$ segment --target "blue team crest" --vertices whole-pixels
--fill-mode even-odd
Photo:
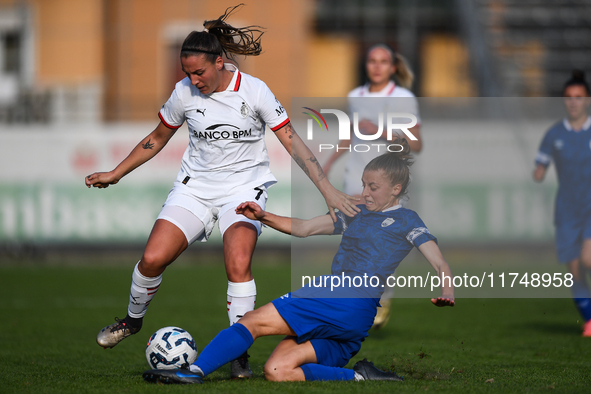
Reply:
[[[557,150],[561,150],[562,149],[564,145],[564,141],[560,139],[556,139],[558,140],[555,140],[554,145]]]
[[[387,218],[381,223],[381,227],[385,227],[389,226],[395,222],[396,221],[392,218]]]

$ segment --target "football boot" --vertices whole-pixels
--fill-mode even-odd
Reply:
[[[141,325],[138,327],[131,327],[125,319],[121,319],[115,318],[116,322],[103,328],[97,335],[97,342],[101,347],[105,348],[111,348],[115,346],[124,339],[140,331]]]

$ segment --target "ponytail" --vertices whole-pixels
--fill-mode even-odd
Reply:
[[[399,85],[405,88],[410,90],[412,86],[414,79],[414,74],[410,68],[407,61],[403,56],[398,53],[395,53],[394,63],[396,67],[396,70],[395,74],[398,81]]]
[[[230,58],[234,58],[234,55],[255,56],[259,55],[262,51],[262,46],[260,41],[263,34],[262,27],[254,25],[238,28],[229,25],[225,20],[244,4],[242,4],[226,9],[225,13],[217,19],[205,21],[203,25],[205,29],[201,32],[193,31],[185,39],[181,48],[181,57],[186,57],[199,54],[203,54],[207,57],[209,61],[214,62],[217,58],[223,54]]]

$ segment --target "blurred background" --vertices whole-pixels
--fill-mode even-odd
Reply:
[[[547,129],[557,120],[556,113],[535,112],[537,124],[523,136],[517,127],[507,131],[500,149],[495,149],[494,128],[476,135],[465,132],[465,139],[449,130],[458,130],[444,97],[558,97],[573,68],[591,70],[591,4],[583,0],[426,0],[406,1],[384,0],[251,0],[228,21],[235,26],[258,25],[265,27],[262,56],[236,59],[241,70],[264,80],[293,117],[300,109],[289,106],[293,97],[344,97],[351,89],[365,82],[364,58],[367,47],[385,42],[407,58],[416,76],[412,90],[418,97],[443,98],[418,104],[427,108],[423,121],[424,151],[418,156],[417,179],[424,173],[441,180],[438,174],[447,174],[446,187],[423,195],[420,206],[444,239],[461,246],[503,244],[552,245],[552,196],[556,185],[552,177],[536,190],[530,176],[538,143]],[[91,172],[112,170],[158,122],[157,112],[169,96],[176,82],[183,78],[178,59],[181,43],[191,30],[202,30],[203,20],[216,18],[236,2],[214,0],[0,0],[0,259],[50,248],[103,246],[116,247],[142,247],[180,166],[180,159],[187,143],[187,130],[184,126],[160,155],[107,190],[87,190],[82,179]],[[544,196],[524,219],[532,231],[503,238],[503,227],[480,224],[476,240],[471,229],[454,230],[438,205],[450,201],[460,220],[467,204],[475,212],[497,212],[481,196],[471,162],[459,159],[469,149],[474,160],[501,161],[509,171],[516,162],[505,155],[519,154],[520,174],[501,186],[509,193],[517,184],[530,191],[523,197],[502,197],[510,219],[530,208],[530,196]],[[280,183],[270,190],[269,210],[289,215],[291,160],[270,132],[268,146],[273,171]],[[259,241],[264,245],[289,245],[289,239],[267,229]],[[561,100],[548,104],[561,109]],[[460,195],[477,202],[470,206]],[[495,116],[504,117],[506,105]],[[436,123],[439,116],[448,123]]]

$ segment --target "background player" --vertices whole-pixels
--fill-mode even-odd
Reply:
[[[414,95],[410,90],[414,77],[413,73],[406,61],[400,54],[394,52],[389,46],[381,44],[370,47],[367,53],[365,66],[368,80],[366,84],[356,88],[349,93],[349,103],[350,119],[353,119],[353,113],[357,112],[359,116],[359,131],[363,134],[375,134],[378,129],[377,121],[379,112],[404,112],[411,113],[419,119],[418,103]],[[359,181],[364,168],[372,159],[383,153],[376,150],[367,152],[350,152],[346,163],[344,181],[344,192],[354,196],[361,196],[362,189]],[[388,288],[383,294],[373,328],[379,329],[384,327],[389,319],[391,300],[395,294],[393,288]],[[328,175],[330,170],[339,157],[348,152],[347,148],[364,142],[353,133],[352,139],[339,142],[339,146],[323,166],[324,172]],[[422,139],[420,133],[420,123],[409,130],[418,140],[408,140],[412,151],[419,153],[422,148]],[[386,140],[386,129],[384,129],[381,139]],[[401,123],[408,122],[408,119],[401,119]],[[391,79],[396,78],[398,85]]]
[[[238,323],[219,333],[204,349],[189,370],[151,370],[144,373],[144,379],[151,382],[176,383],[202,383],[202,377],[214,371],[250,347],[257,337],[272,335],[287,335],[274,350],[264,367],[265,379],[275,381],[352,380],[402,380],[394,373],[382,372],[365,360],[358,362],[353,370],[342,368],[357,353],[373,322],[382,287],[367,287],[351,288],[305,287],[281,297],[262,307],[245,315]],[[406,141],[395,140],[405,146],[404,152],[386,154],[370,161],[363,174],[363,198],[366,205],[360,205],[361,212],[352,219],[340,213],[336,223],[327,215],[305,220],[278,216],[264,211],[255,202],[246,202],[238,206],[236,211],[285,233],[300,237],[324,234],[342,234],[342,239],[332,264],[332,276],[378,276],[382,284],[413,247],[417,247],[433,267],[439,277],[452,276],[449,266],[442,256],[435,239],[415,212],[399,206],[399,200],[406,192],[410,179],[410,150]],[[451,283],[442,280],[441,297],[430,300],[435,306],[454,306],[454,290]]]
[[[568,264],[569,271],[574,277],[572,290],[574,301],[585,322],[583,336],[591,337],[591,295],[587,282],[587,275],[591,267],[591,119],[586,112],[591,102],[591,91],[583,72],[575,70],[570,78],[565,84],[563,92],[565,106],[567,111],[567,117],[550,128],[545,135],[536,158],[536,167],[533,174],[534,180],[538,182],[542,181],[551,162],[555,163],[559,184],[555,207],[554,222],[556,229],[556,247],[559,261],[564,264]]]
[[[205,31],[189,33],[182,46],[179,60],[187,77],[176,84],[175,90],[159,112],[160,124],[112,171],[95,173],[86,177],[85,182],[88,187],[104,188],[119,182],[121,178],[156,155],[166,144],[184,122],[189,124],[190,142],[185,152],[177,178],[152,230],[142,257],[134,268],[127,317],[102,329],[97,336],[98,344],[106,348],[113,347],[126,337],[139,331],[148,306],[159,288],[164,270],[195,240],[207,240],[217,220],[223,239],[225,264],[228,280],[228,314],[231,325],[247,312],[255,309],[256,287],[251,271],[251,259],[261,227],[260,223],[235,213],[236,206],[244,200],[256,201],[264,208],[267,198],[266,189],[277,182],[269,170],[269,160],[264,141],[265,124],[270,127],[283,145],[322,193],[334,218],[334,207],[352,216],[357,209],[346,196],[329,183],[317,161],[295,132],[282,106],[263,82],[239,71],[233,64],[224,64],[221,54],[259,55],[261,31],[255,26],[236,28],[224,22],[235,8],[228,9],[219,19],[204,22]],[[248,377],[252,375],[245,354],[232,364],[231,377]]]

